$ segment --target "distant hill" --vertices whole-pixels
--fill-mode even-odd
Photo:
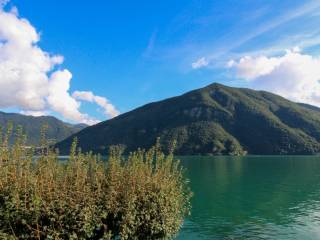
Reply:
[[[320,111],[315,107],[309,105],[295,103],[272,93],[241,88],[233,88],[218,84],[213,84],[208,86],[182,95],[146,105],[112,119],[84,129],[56,145],[63,152],[67,152],[70,147],[73,138],[77,137],[83,151],[91,151],[105,153],[108,146],[116,144],[124,144],[128,152],[140,147],[145,148],[151,147],[159,136],[165,149],[169,147],[171,141],[177,140],[176,154],[224,154],[237,155],[246,153],[253,154],[314,154],[320,152]]]
[[[73,125],[69,123],[66,123],[54,117],[50,116],[33,117],[15,113],[10,113],[0,112],[0,125],[4,130],[11,121],[14,127],[14,131],[20,125],[28,136],[27,143],[29,145],[38,145],[40,140],[40,133],[41,129],[44,125],[48,126],[47,132],[47,136],[49,140],[56,142],[60,141],[72,135],[88,126],[84,124],[79,124]]]

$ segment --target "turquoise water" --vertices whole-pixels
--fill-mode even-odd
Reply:
[[[188,174],[194,196],[192,203],[192,216],[186,219],[184,226],[178,238],[179,240],[213,239],[267,239],[288,240],[292,239],[311,240],[320,239],[320,157],[310,156],[285,156],[275,157],[250,156],[246,157],[181,157],[182,163],[188,170]]]

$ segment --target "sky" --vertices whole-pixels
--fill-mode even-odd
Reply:
[[[93,0],[89,1],[63,0],[46,1],[40,0],[0,0],[0,90],[0,110],[8,112],[18,112],[30,115],[52,115],[69,122],[93,124],[111,118],[145,104],[181,94],[216,82],[231,86],[270,91],[297,102],[303,102],[320,106],[320,0],[314,0],[182,0],[143,1],[115,0]]]

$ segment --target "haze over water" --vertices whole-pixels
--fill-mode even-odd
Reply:
[[[178,239],[270,239],[285,240],[296,239],[313,240],[320,239],[320,156],[250,156],[246,157],[180,157],[182,163],[188,170],[188,174],[194,196],[192,203],[192,216],[187,219]]]

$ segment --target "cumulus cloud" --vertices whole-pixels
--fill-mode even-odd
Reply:
[[[283,96],[297,102],[303,102],[320,106],[320,58],[301,53],[301,49],[295,48],[291,50],[287,50],[283,55],[275,57],[270,57],[264,56],[254,57],[246,56],[237,61],[232,60],[228,63],[228,67],[233,69],[238,77],[248,82],[249,87],[270,91]]]
[[[200,58],[196,61],[192,63],[192,67],[193,69],[197,69],[202,68],[208,66],[209,62],[208,61],[205,57],[201,57],[203,58]]]
[[[261,56],[256,58],[254,58],[250,56],[245,56],[238,61],[240,62],[236,62],[233,60],[229,61],[228,66],[229,67],[235,67],[237,76],[244,79],[249,80],[254,80],[261,76],[262,76],[271,72],[280,62],[278,58],[269,58],[265,56]]]
[[[93,103],[95,103],[99,106],[104,110],[104,114],[108,117],[112,117],[111,118],[115,117],[119,115],[119,111],[109,102],[109,100],[103,97],[99,96],[95,96],[92,92],[88,91],[75,91],[72,96],[76,99],[82,100],[83,101],[87,101]]]
[[[0,0],[0,93],[0,108],[5,108],[14,107],[19,109],[24,113],[34,115],[46,114],[52,111],[61,114],[64,118],[68,120],[90,124],[98,123],[98,120],[80,112],[80,101],[74,98],[70,93],[70,83],[72,75],[67,69],[57,70],[57,67],[63,63],[63,57],[59,55],[53,55],[41,49],[38,45],[40,39],[40,35],[27,19],[22,18],[18,16],[18,12],[15,7],[10,11],[4,11],[4,5],[9,1]],[[105,112],[112,116],[117,112],[113,106],[106,100]]]

